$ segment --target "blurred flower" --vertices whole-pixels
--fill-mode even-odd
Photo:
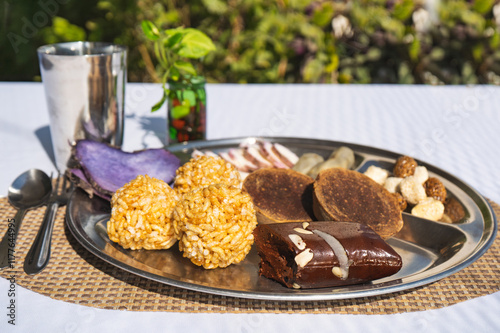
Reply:
[[[338,39],[344,36],[347,37],[352,37],[353,33],[351,25],[349,21],[346,17],[342,15],[338,15],[332,19],[332,27],[335,37]]]
[[[295,38],[291,43],[290,45],[291,47],[297,55],[302,55],[307,52],[307,47],[305,42],[303,38]]]
[[[430,24],[437,24],[439,21],[439,9],[442,5],[441,4],[441,0],[425,0],[425,9],[428,11],[430,20]]]
[[[493,14],[496,25],[500,28],[500,3],[499,3],[494,6],[493,7]]]
[[[413,13],[412,18],[417,32],[426,32],[430,26],[431,23],[431,19],[428,11],[422,8],[420,8]]]

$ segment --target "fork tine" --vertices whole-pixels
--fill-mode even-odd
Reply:
[[[63,181],[61,190],[63,193],[67,191],[67,178],[64,174],[63,177]]]
[[[60,176],[59,172],[58,172],[55,186],[53,191],[54,191],[55,194],[58,194],[59,190],[60,177],[58,176]]]
[[[73,193],[74,187],[74,185],[72,181],[68,178],[69,186],[68,185],[66,190],[68,193],[69,195],[72,191]]]

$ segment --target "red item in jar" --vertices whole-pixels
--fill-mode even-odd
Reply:
[[[183,120],[177,119],[173,119],[172,122],[172,127],[173,127],[179,130],[184,128],[185,125],[185,121]]]

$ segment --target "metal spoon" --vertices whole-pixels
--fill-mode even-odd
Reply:
[[[17,177],[8,189],[8,201],[18,210],[14,218],[7,219],[9,226],[0,244],[0,269],[13,265],[14,260],[16,257],[14,250],[18,233],[21,226],[22,220],[27,210],[37,207],[45,203],[49,198],[52,189],[52,185],[50,177],[42,171],[37,169],[30,169]]]

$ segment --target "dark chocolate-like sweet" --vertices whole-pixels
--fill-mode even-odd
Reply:
[[[289,288],[317,288],[356,284],[378,279],[398,273],[402,266],[402,260],[398,253],[375,232],[364,224],[349,222],[338,222],[322,221],[320,222],[294,222],[259,225],[254,231],[255,241],[261,260],[259,274],[263,276],[279,282]]]
[[[371,228],[380,235],[383,239],[387,239],[394,235],[402,229],[403,225],[403,220],[399,204],[395,196],[373,180],[360,172],[338,168],[330,168],[320,172],[314,182],[313,201],[313,207],[316,220],[321,221],[335,221],[356,222],[365,224]]]
[[[245,179],[243,183],[243,187],[251,197],[257,214],[257,219],[260,224],[305,221],[314,221],[313,202],[312,204],[313,197],[312,193],[314,180],[310,177],[296,171],[289,169],[263,168],[249,174]]]

